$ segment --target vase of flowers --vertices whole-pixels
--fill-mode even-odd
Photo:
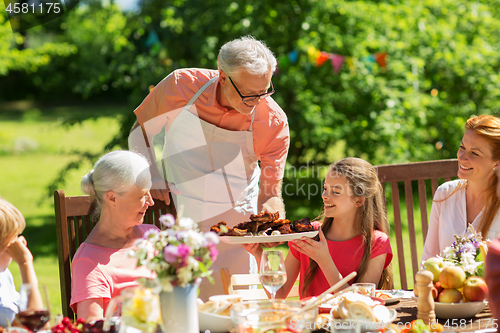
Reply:
[[[213,283],[210,267],[217,257],[216,245],[219,241],[218,236],[212,232],[202,233],[192,219],[180,217],[177,221],[172,215],[168,214],[160,217],[164,230],[152,230],[146,233],[143,238],[137,241],[134,248],[129,254],[138,259],[138,265],[144,265],[156,273],[157,277],[154,281],[150,281],[149,284],[153,283],[153,288],[159,292],[161,313],[165,332],[172,332],[199,333],[197,302],[198,288],[202,278],[207,278]]]
[[[455,242],[453,242],[451,246],[445,248],[442,252],[442,257],[445,265],[458,266],[462,268],[466,274],[467,277],[474,276],[484,277],[484,263],[485,253],[487,246],[487,242],[483,240],[482,236],[480,232],[475,231],[473,227],[470,224],[466,232],[463,236],[455,235]]]

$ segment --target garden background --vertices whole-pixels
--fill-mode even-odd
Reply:
[[[41,283],[49,284],[52,313],[60,313],[59,283],[52,192],[63,188],[68,195],[80,195],[79,179],[105,151],[126,147],[126,137],[135,118],[132,112],[148,94],[150,88],[176,68],[189,67],[215,68],[218,49],[227,41],[249,34],[266,43],[279,59],[279,67],[272,80],[277,92],[272,96],[287,113],[291,135],[291,144],[284,184],[288,189],[284,194],[288,218],[316,217],[320,212],[322,179],[326,165],[344,156],[362,157],[375,165],[455,157],[466,120],[473,114],[500,114],[500,36],[500,1],[403,0],[399,1],[283,0],[279,1],[181,0],[139,0],[137,10],[124,12],[112,1],[82,0],[75,8],[57,19],[22,32],[12,33],[5,5],[0,4],[0,195],[20,208],[27,220],[25,235],[35,258],[35,266]],[[10,265],[18,286],[21,282],[15,265]]]

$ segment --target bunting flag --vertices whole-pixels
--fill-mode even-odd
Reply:
[[[299,54],[300,53],[296,50],[292,50],[292,51],[288,53],[288,58],[292,64],[295,64],[298,58]]]
[[[332,54],[331,59],[331,63],[335,74],[338,74],[344,62],[344,57],[340,55],[336,54]]]
[[[322,51],[321,51],[319,56],[316,59],[316,64],[318,67],[320,66],[328,60],[330,59],[330,54],[326,52]]]
[[[386,59],[387,53],[385,52],[381,52],[383,53],[375,53],[374,56],[375,60],[381,68],[386,69]]]
[[[353,57],[330,53],[316,49],[314,46],[309,46],[306,52],[309,60],[306,64],[306,70],[310,69],[311,65],[318,67],[322,66],[326,61],[330,60],[334,74],[338,74],[345,62],[350,71],[354,71],[355,69]],[[361,61],[372,63],[376,63],[384,70],[386,70],[387,64],[387,52],[378,52],[361,58]],[[298,60],[299,54],[299,50],[293,50],[286,55],[280,56],[278,60],[280,67],[287,67],[291,64],[295,64]]]

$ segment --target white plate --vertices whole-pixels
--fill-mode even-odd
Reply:
[[[403,292],[399,291],[392,292],[394,291],[390,290],[376,290],[375,295],[375,296],[384,300],[387,305],[395,303],[399,301],[403,296],[404,295]],[[378,296],[377,295],[378,292],[381,292],[389,296],[391,297],[389,298],[382,298]]]
[[[201,332],[208,330],[212,333],[226,333],[235,327],[234,326],[230,316],[223,316],[211,313],[203,312],[198,312],[199,316],[199,327]]]
[[[294,233],[279,235],[269,236],[271,235],[263,236],[219,236],[220,241],[225,243],[232,244],[262,243],[280,242],[284,242],[296,239],[300,239],[303,237],[307,237],[312,238],[316,236],[319,231],[315,231]]]

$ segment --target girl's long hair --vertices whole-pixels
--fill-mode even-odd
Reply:
[[[474,116],[468,119],[465,126],[466,131],[469,130],[484,139],[490,144],[490,148],[492,155],[492,159],[496,161],[500,161],[500,119],[490,115],[482,115],[480,116]],[[500,206],[500,198],[496,195],[496,190],[498,179],[494,174],[489,180],[485,180],[487,183],[484,214],[478,229],[485,239]],[[435,200],[438,202],[444,201],[458,191],[467,187],[467,180],[461,180],[459,184],[451,194],[442,200]]]
[[[366,272],[371,256],[371,251],[373,240],[373,231],[378,230],[383,232],[389,236],[389,226],[385,211],[383,189],[378,177],[376,169],[369,163],[362,159],[349,157],[338,161],[330,166],[329,173],[334,173],[345,178],[349,186],[354,199],[361,197],[365,198],[364,204],[358,208],[358,212],[356,215],[355,227],[361,236],[363,241],[364,247],[363,256],[357,271],[357,275],[353,282],[360,281]],[[305,275],[302,291],[302,295],[306,295],[318,269],[318,265],[314,260],[309,259],[309,267]],[[378,284],[378,289],[392,289],[393,284],[392,269],[390,264],[383,271]],[[324,212],[320,218],[322,231],[326,235],[330,229],[334,222],[334,218],[329,217],[325,217]],[[319,235],[314,238],[319,242]]]

